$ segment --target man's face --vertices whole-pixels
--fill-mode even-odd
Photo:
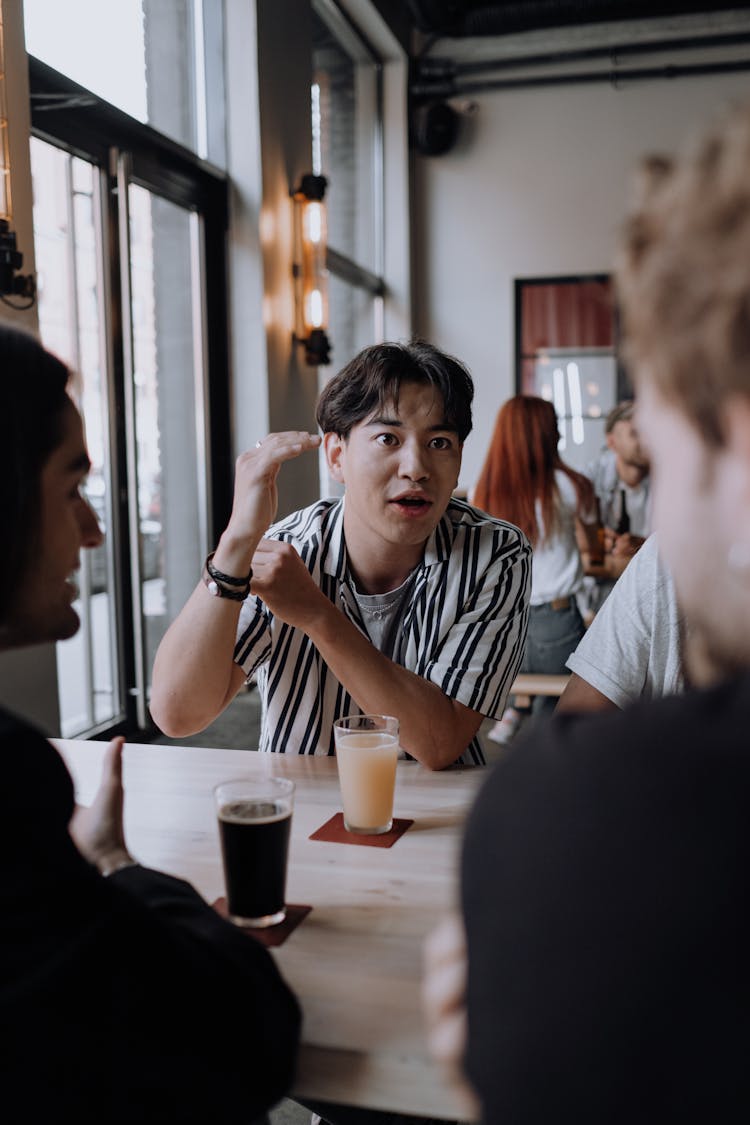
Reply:
[[[72,605],[79,591],[71,577],[80,566],[80,547],[94,547],[102,543],[102,534],[93,511],[80,492],[90,465],[84,442],[81,418],[72,403],[64,411],[62,440],[43,466],[40,483],[40,506],[38,535],[27,571],[7,623],[15,644],[30,644],[48,640],[66,639],[78,631],[79,619]]]
[[[407,382],[400,387],[398,406],[391,404],[384,410],[378,410],[353,427],[347,440],[331,433],[325,435],[324,442],[331,475],[346,486],[345,526],[348,546],[365,545],[376,552],[393,547],[403,548],[415,566],[423,546],[444,513],[458,479],[462,448],[457,434],[445,418],[442,396],[429,385]]]
[[[735,574],[727,564],[731,547],[739,538],[744,519],[750,520],[747,497],[750,458],[740,456],[730,447],[717,450],[706,445],[696,428],[680,410],[649,385],[639,386],[638,423],[651,456],[653,516],[661,553],[674,579],[679,603],[689,622],[699,631],[707,656],[717,669],[729,673],[750,660],[750,631],[748,627],[748,576]]]
[[[607,443],[609,447],[624,464],[634,467],[649,470],[649,458],[641,443],[640,436],[635,422],[631,419],[617,421],[607,436]]]

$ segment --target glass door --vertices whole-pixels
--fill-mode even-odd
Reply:
[[[158,642],[196,584],[208,546],[210,513],[207,349],[205,333],[204,224],[198,209],[168,200],[132,175],[129,155],[112,153],[109,170],[38,137],[31,140],[36,258],[38,267],[40,331],[44,344],[66,361],[75,373],[74,391],[83,415],[92,465],[86,491],[106,536],[102,547],[82,555],[78,609],[83,627],[75,637],[57,645],[62,735],[68,738],[118,728],[147,730],[151,671]]]
[[[64,20],[58,0],[24,0],[31,105],[33,196],[40,330],[43,341],[77,373],[76,387],[93,464],[87,492],[106,535],[102,549],[82,553],[79,612],[83,626],[78,635],[57,648],[62,735],[154,734],[148,706],[153,658],[161,637],[199,579],[202,560],[230,513],[233,472],[230,438],[226,284],[227,176],[219,165],[223,160],[222,0],[123,0],[116,5],[77,0],[78,23]],[[75,30],[78,25],[94,28],[97,51]]]
[[[120,603],[117,596],[118,578],[115,562],[115,514],[113,482],[116,476],[111,422],[115,415],[106,324],[101,174],[95,165],[36,138],[31,139],[31,156],[34,198],[34,228],[40,332],[44,345],[62,358],[76,374],[72,389],[84,419],[92,466],[87,485],[87,495],[105,534],[104,544],[93,551],[82,551],[77,608],[82,627],[73,639],[58,643],[58,679],[63,737],[116,725],[124,720],[122,653],[117,644]]]
[[[132,588],[136,650],[136,681],[139,725],[146,725],[145,703],[150,693],[150,676],[156,649],[167,627],[185,603],[197,581],[207,549],[207,434],[205,428],[205,377],[200,222],[197,215],[128,180],[128,162],[123,157],[119,168],[120,198],[127,199],[127,216],[121,215],[125,352],[125,398]]]

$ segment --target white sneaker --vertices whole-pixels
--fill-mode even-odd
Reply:
[[[521,716],[519,712],[512,708],[508,708],[504,713],[502,719],[497,721],[488,733],[487,737],[493,742],[504,745],[509,743],[513,738],[517,732],[521,721]]]

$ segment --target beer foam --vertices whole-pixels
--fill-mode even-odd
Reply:
[[[246,824],[246,823],[259,824],[279,821],[291,815],[291,809],[289,803],[282,801],[252,800],[245,799],[231,802],[221,807],[218,814],[220,820],[231,823]]]
[[[371,751],[391,749],[397,746],[397,742],[393,735],[385,731],[367,731],[357,730],[341,735],[337,749],[351,750],[356,752],[369,750]]]

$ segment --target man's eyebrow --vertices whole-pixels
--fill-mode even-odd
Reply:
[[[390,418],[387,416],[378,416],[370,419],[365,423],[368,426],[377,426],[384,425],[394,427],[403,427],[403,421],[397,418]],[[446,419],[440,422],[427,427],[429,432],[442,432],[444,431],[457,432],[457,426]]]

